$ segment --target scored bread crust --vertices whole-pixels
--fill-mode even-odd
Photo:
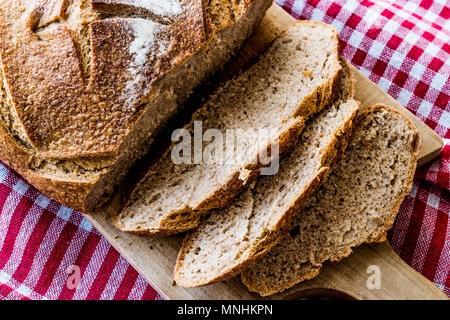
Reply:
[[[110,127],[121,132],[120,136],[113,136],[106,143],[96,142],[86,146],[81,146],[88,138],[85,130],[79,130],[84,134],[82,139],[73,142],[67,147],[47,147],[45,140],[52,137],[41,133],[52,127],[39,108],[23,108],[23,114],[17,118],[17,112],[10,115],[2,114],[2,118],[10,116],[27,132],[25,136],[28,140],[23,143],[23,137],[19,137],[8,127],[7,122],[0,121],[0,144],[3,148],[0,152],[0,159],[20,174],[41,192],[71,208],[87,213],[93,213],[99,209],[102,188],[105,183],[101,183],[110,171],[114,161],[120,158],[129,144],[128,138],[143,114],[152,107],[151,100],[156,98],[159,92],[150,92],[148,97],[144,98],[145,106],[137,108],[135,113],[130,115],[128,124],[123,125],[118,123]],[[244,1],[228,0],[222,2],[231,5],[230,17],[223,20],[221,25],[215,25],[212,10],[207,2],[200,0],[181,0],[182,4],[194,8],[183,13],[181,18],[170,24],[162,26],[169,31],[164,36],[171,37],[173,48],[170,59],[164,58],[156,64],[147,82],[157,84],[171,71],[193,59],[200,54],[208,55],[218,33],[224,32],[239,24],[244,24],[254,18],[256,23],[248,28],[253,29],[271,4],[271,0],[252,0]],[[27,14],[33,17],[26,26],[36,30],[43,39],[53,34],[66,37],[75,37],[65,22],[69,2],[64,0],[39,0],[32,4],[37,6],[31,13],[21,11],[23,1],[2,0],[0,16],[1,21],[0,36],[9,37],[8,28],[13,25],[11,17],[23,17]],[[79,121],[71,118],[79,112],[70,107],[65,108],[64,104],[74,104],[79,97],[71,97],[70,93],[73,88],[62,83],[58,88],[58,73],[50,77],[47,73],[47,78],[55,87],[52,94],[59,95],[68,95],[63,104],[57,108],[51,117],[67,114],[58,130],[62,130],[77,123],[81,127],[99,115],[109,115],[113,112],[95,111],[88,111],[87,120]],[[22,72],[15,73],[6,70],[20,70],[20,62],[7,62],[2,58],[2,78],[5,88],[0,85],[0,97],[9,95],[9,88],[13,83],[11,75],[19,79]],[[89,166],[80,168],[82,174],[78,177],[76,172],[66,172],[66,166],[57,172],[36,170],[36,166],[47,161],[52,162],[63,162],[71,166],[80,162],[88,162]],[[107,83],[117,75],[106,67],[105,76],[97,75],[98,81],[92,87],[98,92],[113,90]],[[89,23],[94,33],[102,23],[107,32],[112,32],[111,25],[107,26],[106,20],[123,26],[123,22],[129,20],[120,18],[112,19],[102,17]],[[65,43],[60,50],[66,50],[73,53],[76,48],[80,57],[72,57],[80,60],[80,70],[74,67],[72,71],[85,75],[81,49]],[[21,91],[13,97],[14,106],[9,97],[0,103],[13,110],[17,102],[28,107],[26,98],[18,101]],[[11,42],[0,38],[0,46],[4,55],[13,53],[22,60],[26,58],[7,46]],[[40,94],[40,82],[32,79],[43,70],[29,76],[32,93]],[[136,144],[135,158],[141,157],[148,147],[148,141]],[[103,52],[99,51],[92,58],[93,67],[108,64],[101,60]],[[99,37],[99,48],[107,47],[110,33],[103,38]],[[39,52],[41,58],[46,55],[45,48]],[[114,122],[114,120],[102,122],[107,126]],[[97,137],[107,136],[107,129]],[[120,41],[129,41],[130,38],[125,39],[119,34]],[[256,18],[246,17],[250,11]],[[91,164],[99,167],[99,169],[90,169]],[[128,61],[119,60],[122,64],[127,65]],[[106,197],[110,195],[109,190],[104,192]],[[53,28],[52,23],[62,23]],[[74,130],[66,130],[70,136]],[[46,99],[45,95],[41,94],[40,99]],[[44,64],[50,66],[54,60]],[[192,92],[186,92],[184,99]],[[110,50],[106,55],[118,50]],[[118,184],[117,180],[109,184]],[[50,41],[58,41],[58,37]]]
[[[286,290],[304,281],[309,280],[317,276],[320,272],[322,268],[322,262],[317,267],[310,262],[306,262],[301,264],[298,270],[304,270],[301,274],[301,276],[284,283],[281,285],[278,283],[273,283],[270,285],[259,286],[258,281],[250,269],[243,270],[241,274],[241,279],[250,291],[255,292],[263,296],[269,296]],[[410,191],[412,187],[416,166],[412,165],[408,171],[408,178],[405,182],[401,192],[398,195],[389,211],[385,215],[389,218],[384,225],[374,232],[370,234],[369,238],[362,244],[366,244],[382,242],[387,239],[387,232],[391,229],[401,205],[405,197]],[[405,122],[414,134],[412,145],[412,163],[416,164],[419,156],[421,141],[419,134],[417,130],[409,118],[400,112],[385,105],[377,104],[366,109],[358,118],[355,128],[373,114],[379,112],[387,111],[399,115]],[[347,257],[352,253],[352,247],[359,245],[355,239],[346,249],[332,256],[327,259],[333,262],[338,262]]]
[[[178,256],[174,272],[174,282],[180,286],[189,288],[203,286],[226,280],[237,275],[248,268],[257,260],[265,255],[284,238],[289,231],[289,223],[303,207],[307,198],[313,194],[320,186],[331,168],[339,161],[348,145],[352,133],[354,120],[357,116],[359,109],[359,103],[353,100],[354,90],[354,79],[348,64],[344,59],[340,59],[344,70],[343,74],[347,75],[347,91],[342,93],[345,101],[351,105],[353,109],[351,113],[339,129],[334,134],[334,138],[327,146],[322,156],[322,166],[310,183],[305,188],[301,194],[297,195],[293,202],[291,203],[281,217],[277,217],[274,221],[270,221],[270,229],[266,230],[257,241],[257,242],[238,264],[230,268],[223,270],[213,278],[204,282],[200,282],[190,279],[188,275],[184,277],[182,271],[187,255],[191,253],[192,243],[201,231],[201,227],[188,233],[184,241]]]
[[[132,46],[133,37],[140,41],[133,50],[142,50],[148,38],[153,37],[151,46],[146,54],[155,55],[157,59],[142,75],[145,79],[147,85],[141,87],[143,91],[155,81],[191,56],[206,40],[203,12],[200,0],[181,0],[187,8],[172,25],[147,24],[156,30],[148,30],[142,39],[134,27],[136,19],[125,18],[108,18],[102,19],[99,12],[91,12],[92,16],[97,15],[89,25],[91,45],[91,71],[89,79],[84,80],[78,55],[85,53],[77,50],[71,28],[65,22],[52,27],[50,23],[58,23],[58,19],[43,20],[47,11],[53,11],[53,6],[65,0],[39,0],[33,3],[18,0],[2,3],[0,36],[2,40],[1,50],[3,76],[9,99],[30,145],[44,157],[54,159],[66,159],[101,156],[117,152],[128,131],[137,121],[145,108],[139,108],[148,98],[141,96],[130,106],[122,99],[121,94],[129,79],[129,61],[133,62],[133,55],[127,49]],[[179,47],[175,46],[161,49],[164,40],[176,43]],[[64,21],[65,10],[57,10],[60,19]],[[152,96],[152,92],[141,94]],[[147,60],[147,56],[137,58]],[[157,50],[163,51],[159,56]]]
[[[174,283],[179,286],[189,288],[204,286],[227,280],[237,275],[248,268],[257,260],[265,255],[275,246],[281,241],[288,231],[287,229],[281,228],[276,229],[274,228],[262,236],[257,246],[253,247],[244,261],[238,265],[217,276],[213,279],[207,282],[200,283],[191,281],[181,276],[180,271],[183,267],[185,258],[189,253],[192,241],[198,234],[197,230],[191,231],[185,238],[181,249],[178,255],[174,273]],[[298,198],[296,202],[291,205],[283,220],[288,221],[288,217],[292,217],[303,205],[305,201],[321,184],[329,170],[329,168],[323,168],[318,174],[311,184],[306,187],[307,191],[302,196]]]

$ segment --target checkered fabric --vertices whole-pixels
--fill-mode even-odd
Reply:
[[[439,158],[432,163],[418,170],[412,190],[403,203],[394,227],[390,233],[390,242],[404,260],[450,295],[450,226],[449,222],[450,198],[450,2],[433,0],[412,1],[398,0],[363,1],[277,0],[294,18],[318,20],[334,25],[340,33],[342,54],[355,66],[443,137],[446,144]],[[81,215],[45,197],[4,165],[0,163],[0,298],[7,299],[160,299],[159,295],[138,274]],[[81,278],[77,287],[68,285],[73,274],[70,266],[78,266]]]

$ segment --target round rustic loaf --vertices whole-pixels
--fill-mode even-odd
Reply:
[[[200,0],[0,0],[0,51],[2,72],[0,72],[0,143],[2,147],[0,159],[15,169],[42,192],[72,208],[87,212],[94,211],[106,200],[134,162],[146,152],[163,126],[199,84],[223,66],[255,28],[270,5],[272,0],[256,1],[210,1],[206,4]]]

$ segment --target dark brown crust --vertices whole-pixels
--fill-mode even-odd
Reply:
[[[87,194],[92,187],[92,183],[62,181],[44,177],[35,173],[29,169],[27,164],[31,161],[32,155],[25,149],[19,145],[15,139],[11,137],[11,136],[3,126],[0,126],[0,159],[25,178],[32,185],[45,195],[69,207],[83,208],[84,204],[84,195]]]
[[[358,123],[362,122],[369,116],[374,113],[381,111],[388,111],[398,115],[407,123],[411,130],[415,132],[412,148],[412,165],[409,171],[409,175],[402,192],[398,196],[391,209],[388,214],[389,218],[386,224],[375,233],[370,236],[365,243],[369,243],[382,242],[386,240],[388,230],[392,228],[399,209],[404,199],[411,189],[413,184],[413,180],[420,149],[421,141],[419,134],[417,130],[410,120],[403,114],[396,110],[381,104],[379,104],[368,108],[368,109],[363,112],[358,119]],[[294,286],[304,281],[312,279],[319,274],[322,267],[322,265],[313,267],[310,263],[302,264],[302,268],[308,268],[310,271],[306,273],[302,277],[295,280],[282,287],[278,287],[275,283],[269,290],[258,287],[252,277],[251,278],[245,271],[241,276],[242,281],[250,291],[255,292],[263,296],[269,296],[285,290]],[[349,256],[352,252],[351,247],[345,252],[341,252],[339,256],[330,258],[330,261],[337,262]]]
[[[45,6],[41,12],[39,21],[36,26],[38,29],[56,21],[63,19],[68,5],[68,0],[40,0],[42,7],[45,3]]]
[[[9,56],[12,52],[22,59],[26,58],[27,54],[21,55],[7,46],[12,42],[4,39],[11,37],[10,29],[14,21],[18,21],[22,14],[14,1],[2,0],[0,8],[0,47],[3,53],[2,67],[11,71],[5,74],[9,87],[15,88],[17,77],[24,74],[43,75],[49,77],[49,81],[39,82],[34,85],[29,85],[33,79],[23,81],[23,87],[32,87],[41,88],[42,83],[50,83],[49,89],[50,95],[42,94],[42,101],[51,97],[51,103],[42,102],[41,106],[55,105],[60,99],[63,104],[73,104],[75,107],[69,109],[79,110],[79,105],[89,105],[83,102],[89,96],[84,87],[80,65],[64,67],[70,59],[63,59],[64,64],[55,69],[55,60],[46,55],[49,51],[45,47],[54,44],[61,47],[54,54],[75,58],[76,54],[71,37],[67,32],[67,26],[60,25],[52,31],[42,34],[46,41],[38,42],[32,31],[63,18],[68,4],[67,0],[36,0],[37,9],[31,12],[24,30],[23,44],[35,43],[44,46],[36,51],[43,56],[41,60],[49,62],[49,68],[54,72],[43,72],[47,70],[40,65],[37,72],[30,72],[26,64],[16,63],[5,65],[6,61],[4,57]],[[42,116],[42,106],[31,112],[20,91],[13,90],[13,97],[24,101],[22,110],[30,117],[25,119],[25,127],[28,131],[37,133],[36,138],[31,134],[32,140],[39,151],[33,158],[78,159],[84,156],[102,156],[106,154],[115,154],[119,147],[121,139],[111,138],[114,142],[103,144],[84,136],[79,142],[74,141],[66,145],[75,149],[66,148],[64,143],[57,147],[45,141],[60,139],[61,132],[66,132],[69,136],[74,132],[90,132],[85,127],[89,119],[94,118],[92,108],[86,113],[87,119],[75,121],[66,115],[68,110],[60,109],[46,109],[50,114],[60,120],[55,122],[59,131],[48,125],[51,121]],[[29,166],[34,151],[25,151],[6,129],[0,131],[0,144],[8,149],[0,151],[0,159],[21,174],[27,180],[46,195],[76,210],[88,213],[86,199],[99,178],[88,179],[84,182],[80,182],[55,178],[45,178]],[[216,32],[221,30],[207,26],[202,0],[183,0],[190,10],[185,11],[182,17],[170,25],[170,33],[175,44],[171,53],[171,61],[169,67],[161,71],[155,78],[161,77],[203,48],[212,41]],[[61,70],[69,73],[70,83],[69,88],[79,90],[70,97],[67,88],[57,89],[53,80],[57,78]],[[239,1],[244,14],[257,0]],[[125,136],[140,115],[132,113],[130,125],[119,134]],[[102,89],[102,81],[91,83],[90,89]],[[110,114],[102,109],[105,105],[98,102],[99,97],[95,97],[96,104],[100,106],[100,114]],[[108,26],[110,19],[95,22]],[[220,26],[225,28],[232,25],[235,21],[229,20],[227,25]],[[112,87],[103,96],[109,99]],[[44,4],[48,5],[42,11],[38,6]],[[69,130],[73,125],[82,127],[74,130]],[[100,65],[94,63],[93,69],[97,70]],[[64,39],[65,46],[61,46],[60,39]],[[60,93],[61,97],[56,99],[54,95]],[[114,124],[113,132],[120,126]],[[78,79],[78,86],[73,84]],[[26,72],[21,71],[25,65]]]
[[[60,25],[43,33],[38,37],[26,23],[22,26],[15,26],[16,31],[21,28],[22,35],[11,35],[9,28],[2,28],[0,34],[2,40],[0,53],[5,82],[11,94],[11,102],[16,110],[21,123],[33,147],[40,153],[51,153],[50,148],[68,148],[61,139],[67,131],[73,134],[78,128],[78,116],[82,116],[82,113],[76,114],[77,107],[84,104],[85,95],[84,84],[75,46],[67,26]],[[3,25],[5,17],[0,16],[0,20]],[[32,24],[33,17],[29,17],[27,21]],[[28,59],[28,55],[32,55],[35,59]],[[57,150],[64,156],[65,151]],[[59,86],[67,90],[58,90]],[[13,44],[15,39],[18,44]]]
[[[344,124],[324,154],[323,161],[323,166],[314,179],[289,207],[289,208],[278,220],[271,223],[271,228],[267,232],[252,249],[247,256],[240,264],[226,271],[209,282],[199,284],[186,279],[182,278],[179,271],[183,266],[185,256],[189,253],[189,249],[193,240],[198,234],[198,229],[188,233],[184,241],[178,257],[174,273],[175,282],[182,287],[195,287],[207,285],[225,280],[235,276],[245,270],[255,261],[269,252],[269,250],[279,243],[290,230],[286,227],[304,205],[307,198],[318,189],[324,180],[331,167],[335,164],[340,154],[344,152],[349,142],[353,127],[353,122],[357,115],[359,108],[358,103],[354,101],[355,107],[354,112]]]

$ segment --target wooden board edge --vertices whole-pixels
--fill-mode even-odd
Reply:
[[[420,274],[400,258],[387,240],[381,243],[367,244],[354,248],[354,252],[348,257],[339,262],[326,262],[321,272],[317,277],[299,284],[294,287],[275,295],[274,298],[279,300],[290,299],[298,299],[310,296],[319,288],[339,298],[351,298],[359,300],[448,300],[448,296],[431,281]],[[379,287],[370,289],[367,285],[367,281],[373,273],[368,272],[368,267],[377,268],[380,278]],[[356,277],[359,281],[349,284]]]

